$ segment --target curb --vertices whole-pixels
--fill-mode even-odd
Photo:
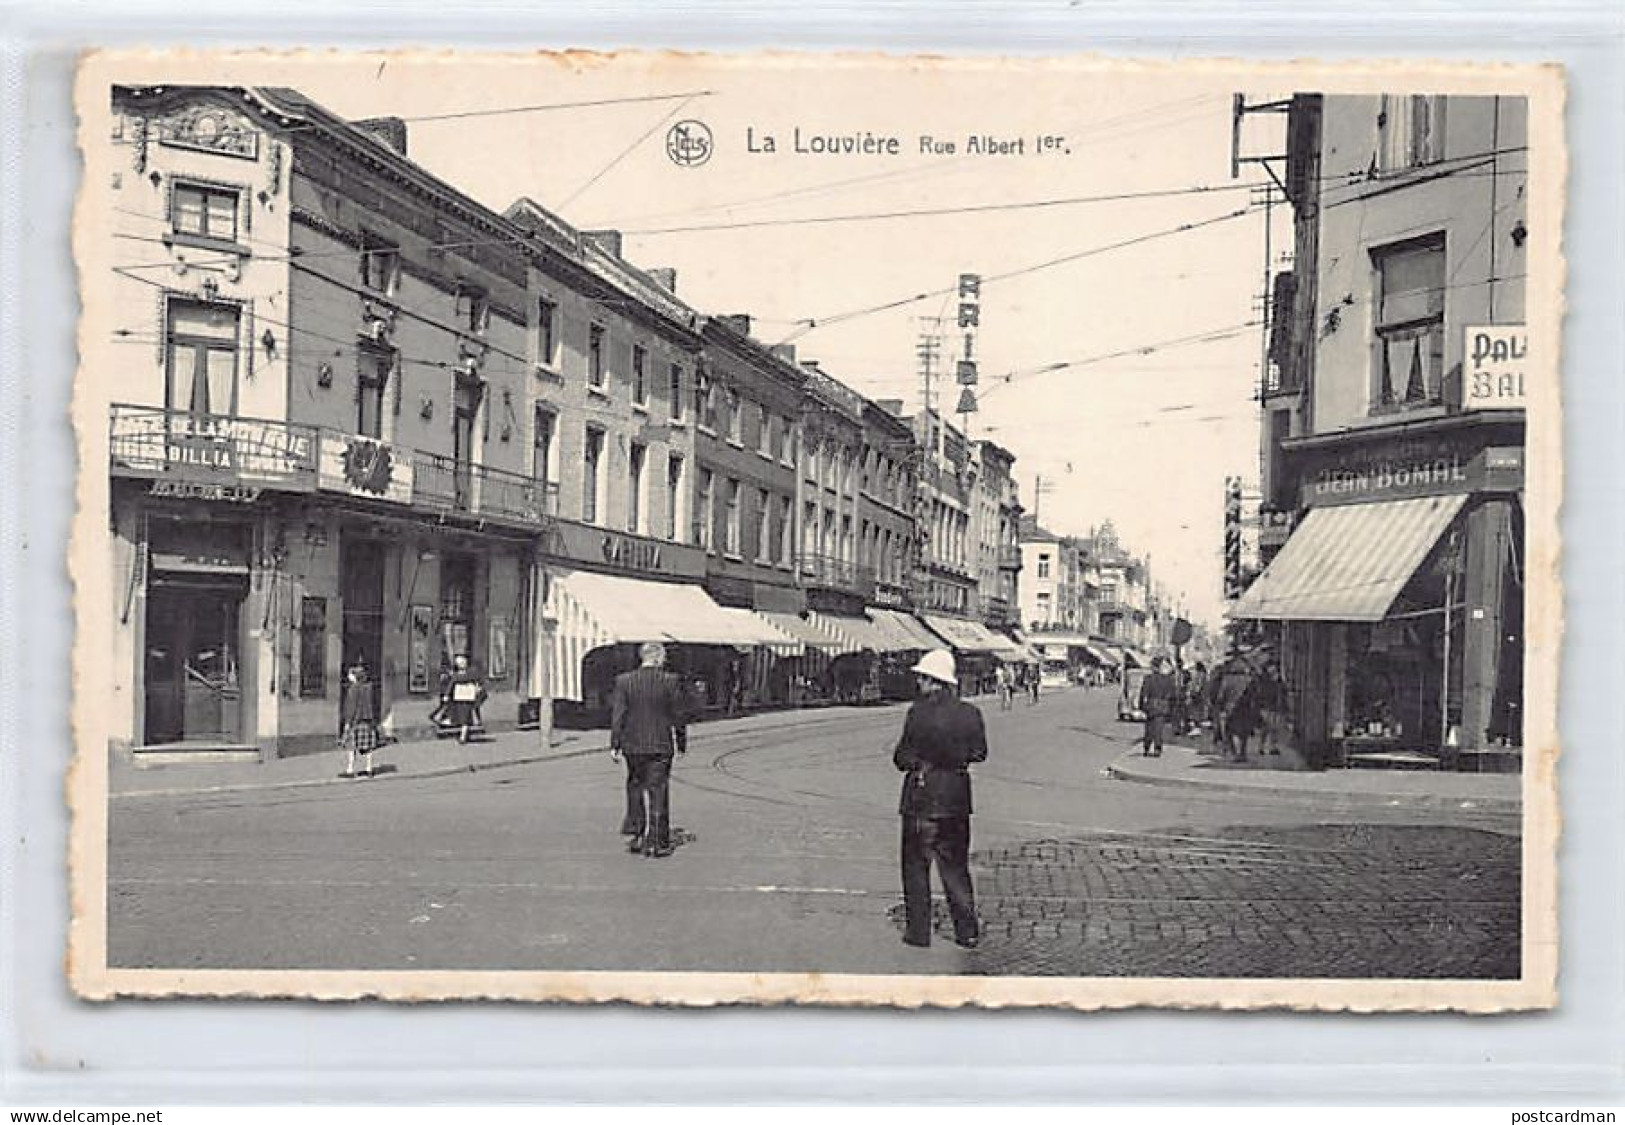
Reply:
[[[1325,801],[1329,799],[1342,804],[1373,805],[1385,807],[1404,806],[1447,809],[1458,811],[1465,807],[1481,812],[1521,814],[1522,800],[1499,797],[1445,796],[1434,794],[1407,794],[1309,789],[1275,785],[1245,784],[1214,779],[1148,774],[1124,765],[1124,758],[1138,755],[1126,755],[1106,766],[1107,773],[1112,779],[1143,785],[1244,794],[1254,794],[1277,798],[1308,798]]]
[[[332,777],[283,781],[238,783],[177,788],[111,792],[108,799],[154,798],[249,792],[301,789],[355,784],[355,779]],[[545,754],[434,768],[406,773],[399,772],[380,775],[368,780],[374,783],[427,779],[585,757],[607,752],[607,745]]]

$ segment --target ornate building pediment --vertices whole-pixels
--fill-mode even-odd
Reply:
[[[155,119],[149,126],[150,133],[162,145],[194,149],[249,160],[258,159],[260,134],[242,115],[219,106],[204,104],[185,107]]]

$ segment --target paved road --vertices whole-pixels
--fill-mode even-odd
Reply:
[[[904,713],[896,707],[767,716],[727,731],[698,727],[673,777],[674,822],[691,838],[666,861],[626,856],[618,834],[621,770],[603,755],[448,777],[290,791],[118,799],[111,815],[109,956],[114,967],[600,969],[1102,975],[1504,977],[1517,975],[1519,868],[1515,817],[1381,809],[1329,813],[1310,799],[1195,794],[1108,779],[1103,767],[1123,751],[1131,730],[1113,722],[1111,694],[1078,690],[1003,712],[986,703],[993,755],[977,772],[974,869],[987,940],[972,954],[941,940],[925,951],[898,942],[896,775],[888,758]]]

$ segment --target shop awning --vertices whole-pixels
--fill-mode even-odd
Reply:
[[[993,653],[1014,648],[1012,643],[994,634],[978,621],[927,614],[924,618],[926,624],[943,638],[953,649],[967,653]]]
[[[813,625],[841,643],[840,653],[867,651],[878,653],[897,651],[894,641],[866,617],[831,614],[814,611],[809,615]]]
[[[544,616],[554,622],[548,665],[552,699],[581,699],[582,661],[592,649],[619,643],[666,642],[747,647],[784,645],[787,636],[751,612],[731,613],[715,603],[700,586],[650,581],[583,571],[548,574]]]
[[[890,627],[890,631],[908,645],[903,651],[925,651],[939,648],[942,642],[913,616],[898,610],[875,608],[869,611],[869,616],[884,627]]]
[[[751,629],[765,629],[765,634],[777,639],[756,642],[780,657],[796,657],[802,654],[804,647],[803,642],[763,614],[747,608],[729,607],[720,607],[723,613],[736,618],[743,627]]]
[[[1091,660],[1096,665],[1109,668],[1117,667],[1120,662],[1110,651],[1097,644],[1086,642],[1079,646]]]
[[[796,614],[784,612],[759,610],[757,613],[779,629],[800,641],[805,648],[836,654],[844,650],[842,641],[819,629],[809,621]]]
[[[1465,503],[1465,495],[1425,497],[1313,509],[1292,534],[1276,557],[1229,612],[1232,618],[1274,620],[1377,621],[1383,617]]]

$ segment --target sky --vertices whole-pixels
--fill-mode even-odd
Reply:
[[[785,343],[870,398],[921,402],[916,347],[926,317],[947,316],[945,352],[961,350],[952,301],[938,294],[965,272],[982,274],[981,323],[974,341],[983,381],[969,431],[1014,451],[1023,503],[1054,531],[1081,534],[1109,518],[1130,550],[1150,557],[1154,578],[1195,621],[1221,623],[1221,499],[1226,475],[1257,479],[1256,385],[1262,340],[1257,303],[1265,271],[1264,216],[1250,187],[1265,178],[1256,164],[1231,179],[1231,100],[1236,78],[1221,71],[1119,70],[1010,61],[952,65],[859,58],[652,56],[528,56],[468,63],[430,55],[408,58],[296,59],[233,73],[233,81],[293,85],[345,117],[408,117],[412,158],[495,210],[526,194],[579,228],[623,230],[625,258],[643,267],[675,267],[680,296],[705,313],[750,313],[758,340]],[[681,166],[667,155],[666,134],[679,121],[703,122],[715,145],[704,164]],[[1021,153],[969,154],[971,135],[1023,141]],[[806,150],[815,136],[855,140],[859,152],[796,152],[796,129]],[[1274,208],[1274,255],[1290,245],[1286,214]],[[923,136],[954,144],[955,152],[921,151]],[[585,101],[605,104],[491,113]],[[1051,485],[1034,500],[1038,475]],[[1270,145],[1249,135],[1249,152]]]

